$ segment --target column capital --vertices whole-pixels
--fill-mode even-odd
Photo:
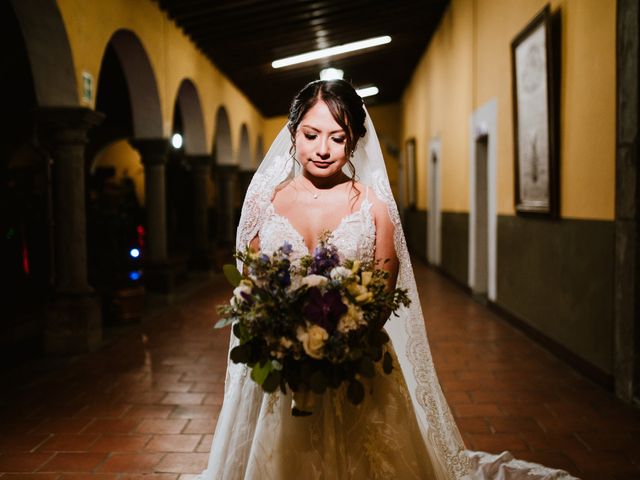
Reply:
[[[157,138],[151,139],[130,139],[129,142],[133,148],[137,150],[140,154],[143,165],[165,165],[167,161],[167,157],[169,150],[169,140],[164,138]]]
[[[199,154],[195,155],[187,155],[186,158],[187,161],[191,167],[210,167],[213,163],[213,159],[211,155],[207,154]]]
[[[106,116],[100,112],[84,107],[44,107],[38,108],[35,112],[35,119],[38,125],[44,130],[41,135],[44,139],[59,144],[80,144],[84,145],[88,142],[87,131],[100,124]]]

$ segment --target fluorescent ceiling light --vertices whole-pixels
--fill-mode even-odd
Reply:
[[[343,70],[338,69],[334,68],[327,68],[320,71],[320,79],[323,80],[327,80],[342,79],[344,74]]]
[[[371,96],[373,96],[379,93],[379,89],[374,86],[370,86],[372,87],[360,88],[362,89],[357,89],[356,92],[359,96],[363,98]]]
[[[306,62],[318,59],[332,56],[353,51],[372,47],[389,43],[391,42],[391,36],[383,36],[336,46],[281,59],[272,62],[272,68],[278,68]]]

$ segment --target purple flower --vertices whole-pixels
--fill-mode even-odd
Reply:
[[[276,272],[276,276],[275,278],[278,283],[280,286],[285,288],[289,286],[291,284],[290,273],[288,268],[284,269],[281,269]]]
[[[340,260],[335,246],[324,243],[322,243],[315,248],[309,273],[323,275],[327,276],[330,271],[340,263]]]
[[[335,290],[330,290],[323,295],[319,288],[313,287],[308,290],[308,301],[302,310],[305,317],[314,323],[324,328],[327,332],[331,333],[335,330],[340,317],[348,310],[342,301],[340,293]]]
[[[284,243],[279,249],[282,253],[288,256],[289,255],[292,253],[292,246],[289,242],[285,241]]]

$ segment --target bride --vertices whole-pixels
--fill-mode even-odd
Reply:
[[[440,388],[432,360],[410,260],[375,130],[362,101],[350,84],[341,80],[310,82],[293,99],[288,124],[282,129],[253,178],[245,198],[236,241],[238,250],[249,246],[270,254],[287,241],[292,245],[292,262],[312,252],[323,232],[330,231],[328,241],[337,247],[340,256],[364,261],[377,260],[390,274],[390,283],[408,290],[412,303],[384,326],[392,339],[395,367],[390,375],[377,375],[369,382],[364,401],[356,407],[347,401],[343,390],[331,390],[317,397],[313,415],[298,418],[291,415],[291,394],[267,394],[251,380],[246,366],[229,362],[223,404],[216,427],[207,470],[202,475],[203,479],[444,479],[483,478],[570,478],[566,473],[512,459],[506,451],[500,457],[466,450]],[[232,334],[231,348],[237,341]]]

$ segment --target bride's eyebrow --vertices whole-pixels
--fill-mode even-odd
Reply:
[[[322,131],[310,125],[303,124],[301,127],[310,129],[317,132],[321,132]],[[340,129],[336,130],[329,132],[330,134],[339,133],[344,133],[344,131],[343,129]]]

